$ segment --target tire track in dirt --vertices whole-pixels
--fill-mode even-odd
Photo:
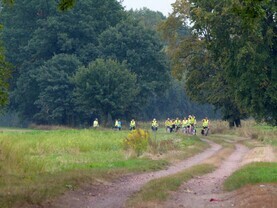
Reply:
[[[84,192],[72,191],[67,193],[50,204],[48,206],[56,208],[74,208],[78,207],[87,208],[117,208],[124,207],[124,204],[129,197],[134,193],[140,190],[141,187],[151,180],[170,175],[184,170],[200,163],[215,154],[219,150],[220,150],[222,146],[208,140],[202,140],[210,144],[210,148],[202,152],[175,165],[169,167],[168,169],[154,172],[128,176],[119,179],[110,184],[106,184],[104,188],[103,187],[97,190],[96,190],[92,186],[90,191],[89,189]]]
[[[182,185],[177,193],[173,194],[169,200],[165,203],[164,203],[162,207],[174,207],[197,208],[206,208],[213,207],[211,208],[222,207],[235,207],[234,201],[228,200],[230,196],[228,193],[223,193],[223,183],[225,179],[229,176],[242,165],[241,162],[243,158],[248,152],[248,148],[240,144],[236,144],[236,150],[222,163],[220,167],[213,172],[190,180]]]

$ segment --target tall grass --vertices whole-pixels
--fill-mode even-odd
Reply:
[[[63,130],[43,131],[39,130],[25,131],[16,130],[10,131],[2,130],[0,134],[0,176],[6,180],[0,180],[0,207],[11,207],[16,204],[20,204],[24,202],[33,203],[37,203],[62,192],[68,189],[79,185],[84,182],[88,182],[92,183],[97,178],[108,180],[121,174],[129,172],[138,172],[156,170],[163,168],[169,163],[163,159],[153,160],[149,157],[134,157],[127,154],[123,146],[123,141],[127,136],[130,131],[96,130],[89,129],[83,130],[71,130]],[[165,153],[173,147],[163,145],[170,141],[174,140],[174,148],[185,151],[199,145],[203,147],[202,143],[199,139],[189,143],[189,139],[178,134],[165,134],[162,130],[155,134],[150,133],[152,139],[158,142]],[[150,144],[149,153],[154,154]]]
[[[263,143],[268,144],[275,146],[277,146],[277,127],[276,127],[261,123],[257,123],[253,120],[243,120],[242,123],[241,127],[237,128],[229,129],[228,124],[227,122],[223,121],[211,121],[211,133],[214,134],[224,134],[235,135],[237,136],[255,140],[259,141]]]

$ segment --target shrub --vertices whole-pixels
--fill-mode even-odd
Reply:
[[[140,156],[145,150],[146,152],[149,143],[150,137],[149,132],[142,129],[132,130],[128,135],[127,138],[124,139],[123,144],[125,149],[130,149],[134,150],[137,156]]]

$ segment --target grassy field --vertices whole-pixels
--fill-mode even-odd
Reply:
[[[148,148],[147,152],[140,157],[136,157],[128,151],[124,150],[122,143],[130,131],[96,130],[89,129],[79,130],[54,130],[50,131],[32,130],[0,129],[0,170],[1,178],[6,179],[0,181],[0,207],[22,206],[22,203],[36,204],[48,198],[61,193],[69,189],[73,189],[84,183],[92,183],[99,179],[107,180],[129,172],[138,172],[158,170],[163,168],[168,165],[170,160],[166,157],[167,153],[173,150],[179,152],[178,157],[181,158],[187,157],[200,151],[208,146],[196,137],[187,137],[181,134],[168,134],[161,130],[156,135],[150,134],[151,140],[153,144]],[[155,157],[156,153],[160,157]]]
[[[252,163],[244,167],[237,171],[233,174],[226,180],[224,184],[224,188],[229,191],[240,188],[243,186],[250,184],[265,183],[277,183],[277,163],[270,163],[261,162],[257,163]]]

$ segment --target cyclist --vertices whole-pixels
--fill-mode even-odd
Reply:
[[[132,119],[130,123],[130,130],[135,130],[136,128],[136,123],[134,119]]]
[[[176,118],[175,123],[175,131],[177,132],[181,127],[181,120],[178,118]]]
[[[154,118],[151,125],[151,129],[154,131],[157,131],[158,129],[158,125],[159,127],[158,123],[155,118]]]
[[[118,119],[118,126],[117,127],[119,131],[122,129],[122,121],[121,123],[120,119]]]
[[[99,127],[99,123],[97,118],[96,118],[93,123],[93,128],[98,128]]]
[[[188,124],[189,126],[188,121],[185,116],[184,119],[182,121],[182,125],[183,133],[187,133],[188,131]]]
[[[202,124],[203,130],[202,128],[201,134],[207,136],[208,135],[209,127],[209,121],[207,117],[206,117],[202,120]]]
[[[171,122],[169,117],[165,122],[166,132],[171,132]]]
[[[118,130],[118,119],[116,119],[115,122],[114,126],[115,130]]]
[[[194,134],[195,136],[196,132],[195,128],[196,124],[196,120],[194,115],[190,116],[190,134]]]

